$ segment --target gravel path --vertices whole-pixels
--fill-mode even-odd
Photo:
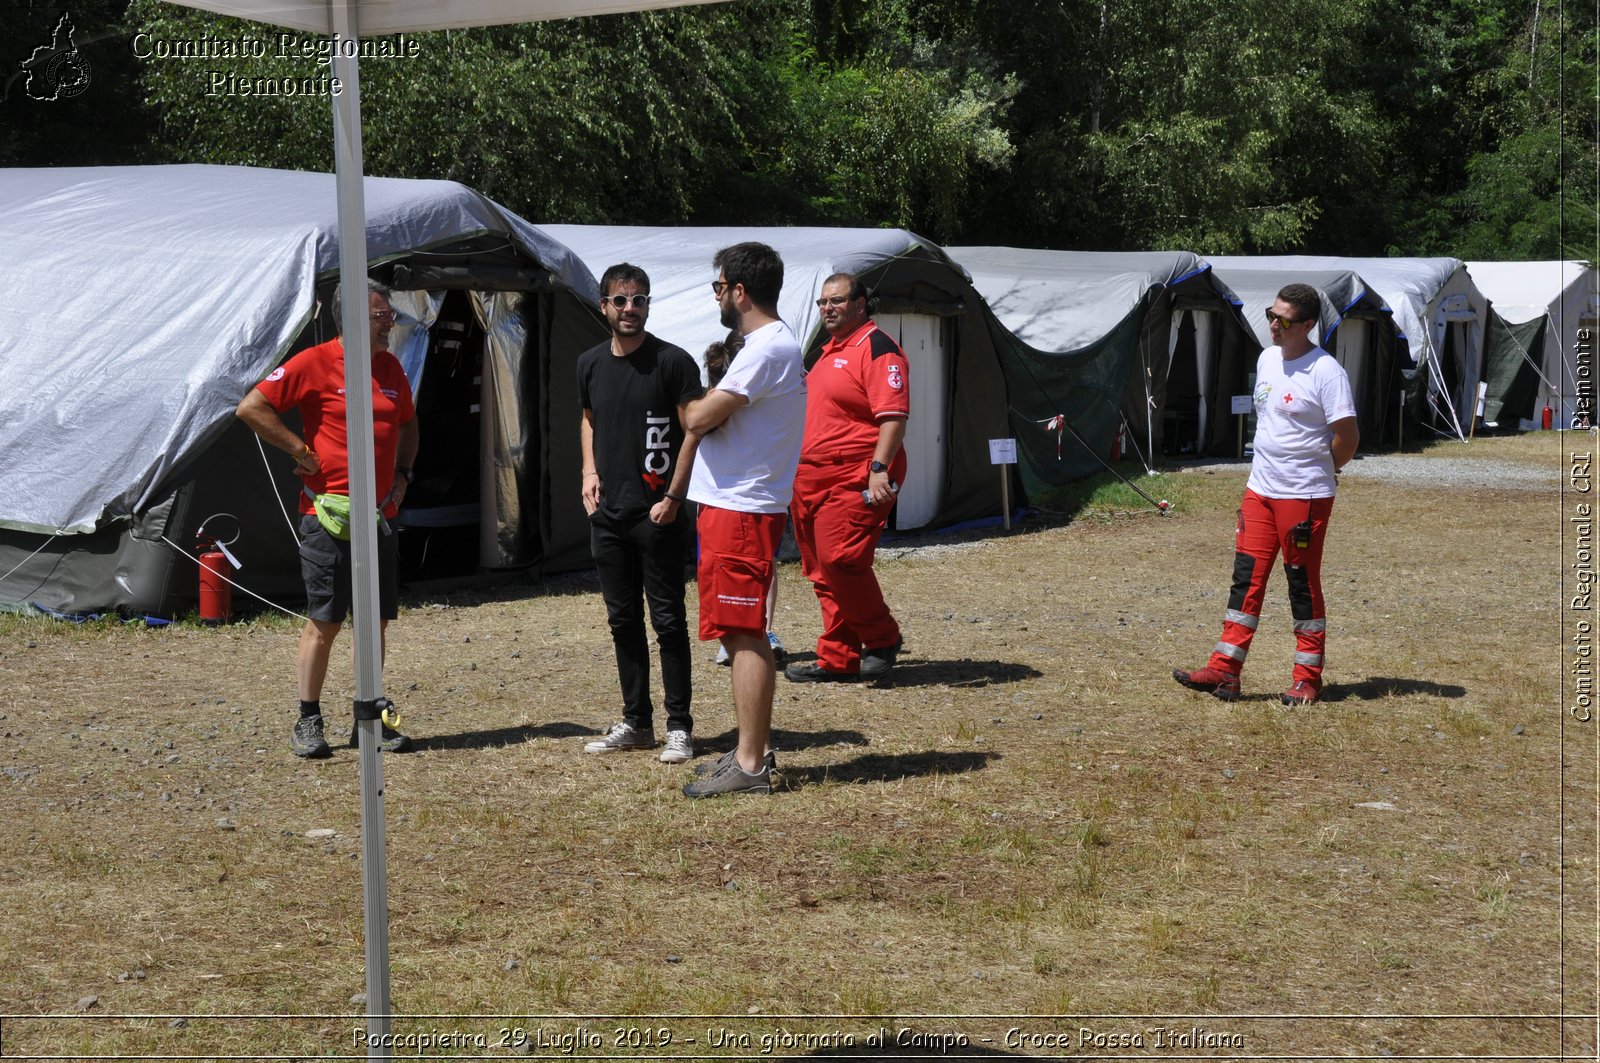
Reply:
[[[1499,459],[1431,454],[1407,454],[1385,453],[1357,456],[1340,477],[1344,480],[1373,480],[1426,487],[1487,488],[1535,491],[1548,491],[1559,483],[1560,473],[1557,453],[1553,451],[1548,465]],[[1248,460],[1188,465],[1189,470],[1245,470]]]

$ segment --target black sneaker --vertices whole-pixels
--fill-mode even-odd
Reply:
[[[790,664],[784,670],[785,678],[792,682],[857,682],[862,677],[855,673],[838,672],[824,668],[815,661]]]
[[[903,638],[898,638],[894,644],[884,647],[863,649],[860,661],[860,675],[864,678],[877,678],[886,674],[892,669],[903,646]]]
[[[736,762],[736,749],[728,751],[714,761],[702,762],[694,767],[693,771],[696,776],[704,777],[714,773],[730,763]],[[775,770],[776,763],[773,751],[769,750],[764,754],[763,769],[768,772]]]
[[[403,753],[411,750],[413,744],[410,738],[394,729],[387,724],[381,724],[381,733],[380,748],[383,752],[394,753]],[[353,724],[349,745],[354,748],[359,748],[361,729],[359,723]]]
[[[294,725],[291,738],[291,750],[295,756],[308,759],[320,759],[330,757],[332,752],[324,736],[324,722],[321,714],[299,717]]]

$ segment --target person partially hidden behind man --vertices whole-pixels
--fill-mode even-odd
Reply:
[[[1353,458],[1359,443],[1357,415],[1347,374],[1332,355],[1309,339],[1322,305],[1317,290],[1299,282],[1282,288],[1267,316],[1274,344],[1259,355],[1254,400],[1257,423],[1251,469],[1238,517],[1232,587],[1221,635],[1205,667],[1194,671],[1173,670],[1173,678],[1182,685],[1229,702],[1240,697],[1242,670],[1260,618],[1273,562],[1282,551],[1296,642],[1290,685],[1280,700],[1287,706],[1307,705],[1322,698],[1327,618],[1320,580],[1321,559],[1339,471]]]
[[[347,521],[338,537],[328,527],[341,528],[336,505],[342,501],[349,520],[376,519],[373,502],[386,518],[379,528],[377,558],[380,628],[385,649],[387,624],[397,617],[397,536],[386,524],[396,516],[412,476],[420,438],[410,387],[400,363],[386,348],[395,317],[387,286],[367,280],[376,497],[366,506],[351,504],[346,419],[344,347],[342,336],[297,353],[242,398],[235,414],[264,441],[294,456],[296,473],[305,481],[299,502],[300,561],[310,614],[299,641],[297,668],[299,716],[292,730],[291,751],[300,758],[330,757],[320,701],[332,647],[352,604],[351,546]],[[386,752],[404,752],[412,741],[384,721],[380,746]],[[304,437],[297,436],[279,416],[293,407],[299,410]],[[335,322],[342,322],[338,289],[332,302]],[[331,513],[323,518],[316,510],[319,502]],[[357,726],[349,739],[354,746],[360,738]]]
[[[804,574],[811,580],[821,609],[822,631],[816,643],[817,660],[790,664],[784,674],[792,682],[846,681],[881,678],[891,670],[902,647],[901,630],[884,597],[873,569],[875,551],[908,467],[903,445],[909,411],[909,367],[902,348],[870,319],[868,292],[859,278],[841,272],[825,280],[817,304],[828,339],[808,374],[805,435],[795,485],[792,513]]]

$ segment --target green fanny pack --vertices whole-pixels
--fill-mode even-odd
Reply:
[[[350,498],[346,495],[329,493],[313,494],[307,490],[312,502],[313,508],[320,524],[331,536],[342,541],[349,541],[351,532],[350,515]],[[384,523],[381,511],[375,511],[375,516],[379,523]]]

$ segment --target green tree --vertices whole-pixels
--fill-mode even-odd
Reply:
[[[1466,185],[1448,199],[1451,218],[1459,220],[1459,230],[1435,241],[1462,258],[1517,259],[1574,258],[1600,262],[1600,238],[1597,234],[1600,161],[1595,113],[1597,38],[1594,9],[1579,5],[1537,4],[1509,41],[1505,61],[1486,79],[1492,104],[1484,110],[1497,135],[1466,162]]]
[[[738,15],[726,6],[423,34],[415,58],[370,59],[360,65],[366,172],[385,176],[447,178],[471,185],[530,218],[588,222],[685,220],[706,180],[703,159],[721,157],[740,142],[737,122],[728,101],[747,64]],[[197,64],[151,60],[144,71],[145,92],[162,115],[164,144],[175,160],[326,170],[332,168],[331,105],[327,96],[212,95],[208,73]],[[135,0],[133,18],[155,38],[272,36],[260,26]],[[205,63],[242,83],[257,78],[316,78],[329,72],[317,59],[270,54]]]
[[[951,70],[894,63],[882,53],[867,53],[859,63],[838,67],[806,57],[798,59],[788,79],[793,120],[789,135],[777,145],[777,173],[809,193],[808,212],[816,221],[832,224],[885,225],[919,230],[946,241],[962,232],[966,205],[986,175],[1006,167],[1014,151],[1007,137],[996,124],[1012,88],[1009,82],[992,83],[973,73],[960,83]]]
[[[0,47],[0,166],[90,165],[146,161],[154,156],[148,145],[155,129],[154,116],[145,110],[137,94],[129,91],[135,71],[125,16],[127,0],[86,0],[62,5],[6,0],[0,3],[0,23],[8,30]],[[64,88],[57,78],[67,74],[82,81]],[[56,43],[66,46],[61,53],[51,50]]]

